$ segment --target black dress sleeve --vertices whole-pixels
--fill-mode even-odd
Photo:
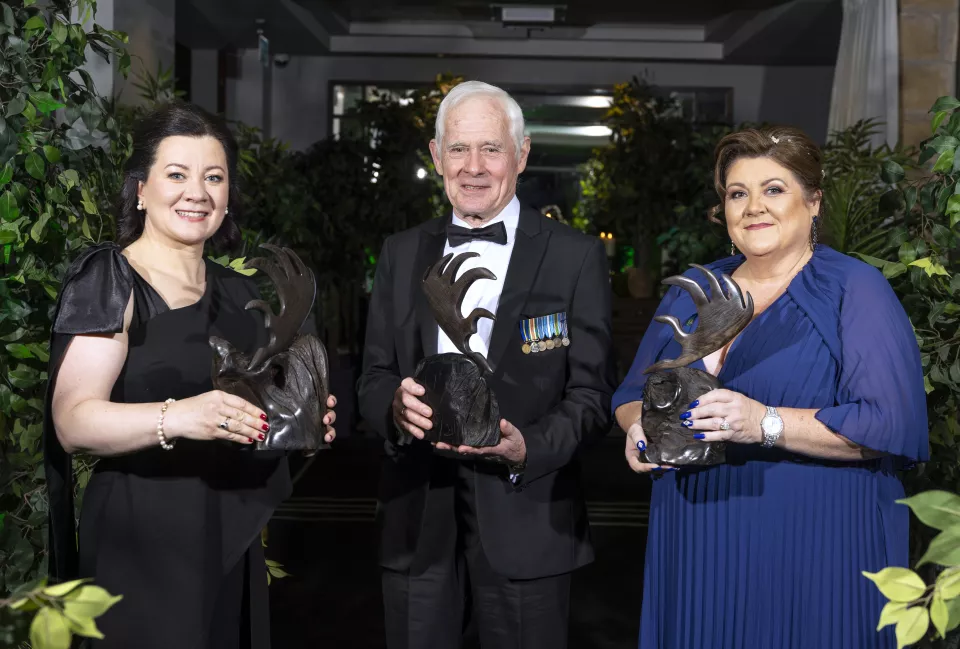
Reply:
[[[69,335],[117,333],[122,332],[124,312],[134,284],[133,271],[116,244],[108,243],[88,248],[74,262],[65,274],[54,320],[53,333]]]
[[[67,270],[61,288],[53,320],[43,432],[44,465],[49,497],[48,566],[51,582],[66,581],[77,577],[78,567],[73,496],[72,458],[59,443],[52,417],[52,402],[58,371],[67,347],[75,335],[120,333],[123,328],[124,312],[129,301],[134,282],[133,270],[115,243],[105,243],[85,249]]]

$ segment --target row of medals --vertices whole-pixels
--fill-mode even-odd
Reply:
[[[523,343],[522,350],[524,354],[535,353],[548,350],[552,350],[556,348],[569,346],[570,342],[569,338],[556,336],[558,337],[549,338],[544,341],[535,341],[531,343]]]

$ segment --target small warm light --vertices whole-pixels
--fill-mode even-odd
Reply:
[[[546,217],[553,220],[557,220],[563,222],[563,217],[562,212],[559,206],[555,205],[546,205],[541,208],[541,213]]]
[[[417,169],[416,173],[416,177],[421,180],[423,180],[427,175],[427,171],[423,168],[422,167]]]
[[[614,257],[616,253],[616,246],[613,233],[607,232],[601,232],[600,237],[604,242],[605,251],[608,257]]]

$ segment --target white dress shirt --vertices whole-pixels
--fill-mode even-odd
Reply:
[[[469,252],[477,252],[481,256],[468,259],[459,269],[457,277],[472,268],[480,266],[487,268],[496,276],[496,280],[480,279],[472,284],[465,295],[461,308],[461,315],[465,317],[478,307],[487,309],[492,313],[496,314],[516,236],[516,230],[519,222],[520,206],[519,201],[515,195],[510,203],[494,218],[483,226],[503,221],[506,231],[507,243],[503,245],[487,241],[473,240],[453,248],[448,240],[445,245],[443,254]],[[489,318],[481,318],[478,322],[478,332],[471,337],[469,343],[470,350],[487,357],[494,323]],[[441,329],[438,335],[438,353],[458,352],[453,343]],[[453,214],[451,223],[463,227],[473,227]]]

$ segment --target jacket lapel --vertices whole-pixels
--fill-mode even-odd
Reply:
[[[441,258],[446,241],[445,231],[446,219],[438,218],[426,224],[420,232],[420,237],[415,258],[410,290],[412,301],[416,306],[417,325],[420,331],[420,338],[423,349],[423,357],[428,357],[437,353],[438,345],[438,325],[432,313],[425,295],[421,287],[422,281],[428,268]]]
[[[539,269],[550,235],[541,228],[541,215],[535,210],[524,207],[521,211],[515,241],[496,314],[488,357],[495,374],[499,372],[498,363],[513,336],[519,341],[518,326],[520,316]]]

